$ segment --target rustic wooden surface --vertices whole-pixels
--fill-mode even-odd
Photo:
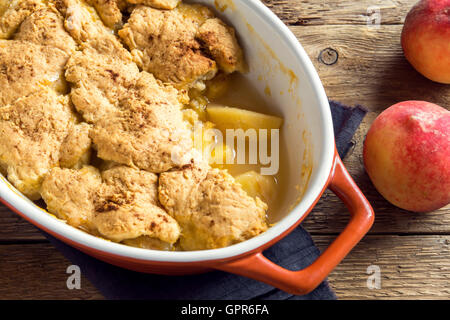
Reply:
[[[376,222],[370,233],[331,274],[329,280],[340,299],[450,299],[450,207],[428,214],[412,214],[393,207],[378,194],[365,173],[362,164],[362,141],[372,122],[381,111],[398,101],[416,99],[432,101],[448,108],[450,104],[450,87],[433,83],[420,76],[404,59],[399,42],[402,25],[405,15],[416,0],[364,0],[360,1],[338,0],[263,0],[291,29],[298,38],[310,56],[318,71],[329,97],[350,105],[362,104],[370,111],[354,138],[355,146],[344,162],[357,183],[375,208]],[[86,279],[82,279],[82,290],[67,290],[66,285],[67,275],[65,271],[70,264],[34,227],[4,207],[0,206],[0,299],[102,299],[101,295]],[[311,233],[320,248],[325,248],[346,224],[348,217],[347,208],[332,194],[327,191],[316,207],[303,224]],[[372,265],[380,266],[381,275],[381,289],[367,289],[367,268]],[[340,56],[334,65],[323,64],[318,58],[321,51],[328,48],[336,50]],[[367,22],[371,6],[378,6],[381,14],[381,28],[368,27]]]

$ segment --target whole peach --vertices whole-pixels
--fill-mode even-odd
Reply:
[[[382,112],[372,125],[367,135],[364,145],[364,162],[366,170],[376,188],[384,198],[393,204],[403,209],[416,212],[430,212],[445,206],[450,202],[450,111],[431,103],[420,101],[406,101],[394,105]]]
[[[450,0],[422,0],[411,9],[406,18],[403,29],[401,41],[404,53],[407,59],[414,67],[419,72],[431,80],[442,83],[450,84]]]

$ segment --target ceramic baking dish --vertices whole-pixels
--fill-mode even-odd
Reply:
[[[271,95],[266,95],[268,104],[278,109],[273,111],[284,116],[283,137],[289,172],[284,203],[285,217],[266,232],[245,242],[221,249],[187,252],[170,252],[140,249],[111,242],[93,236],[76,229],[48,214],[13,188],[4,177],[0,176],[0,198],[2,202],[28,221],[68,244],[94,257],[121,267],[142,272],[175,275],[198,273],[218,269],[245,276],[264,282],[294,294],[304,294],[314,289],[349,252],[370,229],[374,218],[373,210],[344,167],[336,151],[333,132],[333,125],[328,101],[320,80],[309,58],[296,38],[278,18],[258,0],[201,0],[196,2],[215,7],[218,15],[235,27],[245,51],[251,70],[246,76],[262,94],[270,88]],[[262,255],[263,251],[284,237],[304,219],[327,188],[337,194],[347,206],[350,212],[350,221],[344,230],[310,267],[299,271],[289,271],[271,262]]]

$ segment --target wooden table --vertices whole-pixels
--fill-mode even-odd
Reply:
[[[406,212],[392,206],[377,193],[363,169],[362,160],[362,143],[365,135],[376,116],[387,107],[402,100],[426,100],[450,108],[450,86],[440,85],[427,80],[417,73],[404,59],[400,45],[400,35],[404,18],[416,0],[263,0],[266,4],[287,24],[299,39],[315,64],[329,97],[349,105],[361,104],[370,110],[354,139],[355,147],[345,160],[346,166],[375,209],[376,221],[371,231],[328,278],[340,299],[405,299],[409,298],[428,299],[450,299],[450,207],[428,214],[415,214]],[[0,205],[0,298],[89,299],[102,299],[101,295],[86,279],[82,279],[82,289],[69,291],[66,287],[66,269],[70,264],[34,227]],[[319,247],[325,248],[346,224],[348,217],[347,209],[333,194],[327,192],[303,224],[312,234]],[[379,266],[381,273],[381,289],[371,289],[367,288],[367,268],[372,265]],[[321,52],[328,48],[338,51],[338,61],[331,65],[323,64],[318,58]],[[377,8],[381,14],[381,24],[379,28],[367,26],[368,18]]]

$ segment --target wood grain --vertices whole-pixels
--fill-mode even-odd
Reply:
[[[450,236],[367,236],[329,276],[330,282],[340,299],[373,299],[377,298],[402,299],[418,298],[423,299],[450,299],[450,289],[447,285],[450,279]],[[102,299],[101,295],[84,277],[82,281],[81,290],[68,290],[66,286],[67,275],[66,268],[71,264],[49,244],[43,243],[31,245],[0,245],[0,271],[2,282],[0,289],[0,299]],[[367,288],[367,268],[371,265],[378,265],[381,270],[381,290],[371,290]],[[318,235],[313,237],[319,248],[325,248],[334,237]]]
[[[358,25],[362,24],[367,25],[368,18],[372,16],[373,12],[367,8],[379,8],[381,16],[381,24],[402,24],[407,13],[416,1],[406,0],[365,0],[353,1],[331,0],[263,0],[262,2],[268,6],[275,13],[288,25],[299,25],[303,26],[318,25],[330,25],[347,24]]]
[[[424,100],[436,103],[448,108],[450,107],[450,86],[436,83],[426,79],[413,69],[403,56],[400,40],[402,26],[392,25],[381,26],[380,29],[372,29],[365,26],[321,26],[301,27],[295,26],[291,28],[309,55],[317,70],[329,97],[349,105],[362,104],[374,113],[366,119],[366,124],[370,124],[378,113],[395,103],[406,100]],[[333,48],[339,53],[338,62],[333,65],[326,65],[318,60],[319,55],[325,48]]]
[[[67,267],[72,264],[67,260],[49,243],[40,243],[38,244],[0,245],[0,299],[101,299],[104,297],[83,277],[81,280],[81,290],[71,290],[67,289],[66,282],[69,275],[66,272]]]
[[[18,215],[11,211],[6,207],[0,204],[0,243],[14,243],[32,241],[42,241],[46,238],[39,232],[37,228],[23,219]]]
[[[450,299],[450,288],[448,284],[450,280],[450,236],[366,236],[348,256],[329,276],[331,286],[335,289],[337,296],[341,299]],[[381,273],[381,289],[368,289],[367,284],[368,277],[367,268],[372,265],[379,266]],[[314,239],[317,245],[322,248],[326,247],[331,239],[325,236],[315,236]]]

